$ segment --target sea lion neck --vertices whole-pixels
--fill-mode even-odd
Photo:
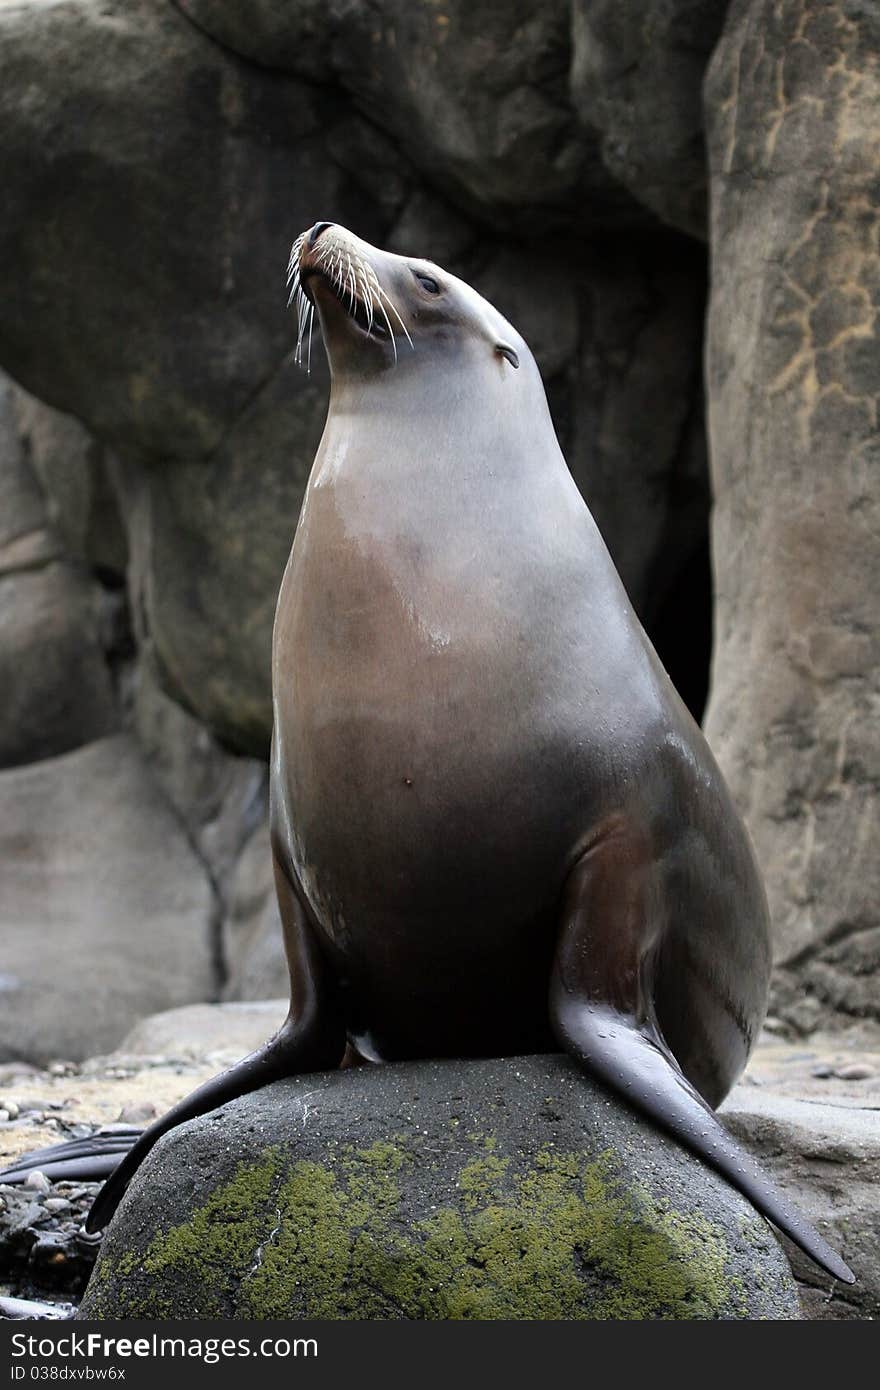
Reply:
[[[555,444],[543,390],[535,370],[537,384],[515,377],[510,365],[487,358],[480,373],[465,359],[456,371],[445,364],[441,373],[432,371],[430,362],[415,362],[384,374],[379,382],[349,374],[334,378],[325,429],[312,471],[313,486],[387,483],[428,488],[481,483],[491,491],[493,479],[506,479],[508,487],[531,478],[536,485],[569,473],[559,450],[548,446],[548,433]]]

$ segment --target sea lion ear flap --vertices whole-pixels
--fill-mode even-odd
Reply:
[[[499,341],[495,346],[495,351],[508,360],[514,368],[519,368],[519,357],[515,350],[508,344]]]

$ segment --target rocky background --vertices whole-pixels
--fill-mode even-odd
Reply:
[[[319,218],[341,221],[374,243],[436,260],[472,283],[524,332],[542,369],[562,446],[662,658],[707,732],[746,815],[766,877],[776,929],[775,1017],[797,1034],[879,1016],[877,552],[880,13],[858,0],[508,0],[301,0],[295,7],[266,0],[0,0],[0,366],[0,840],[0,1060],[77,1060],[115,1048],[139,1016],[192,1001],[264,999],[285,990],[268,858],[265,760],[270,732],[269,652],[274,602],[327,402],[327,371],[317,350],[309,376],[295,369],[283,274],[293,236]]]

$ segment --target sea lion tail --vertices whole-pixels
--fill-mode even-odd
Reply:
[[[848,1284],[856,1282],[853,1272],[760,1168],[755,1159],[726,1132],[711,1109],[683,1075],[657,1032],[648,1022],[638,1027],[633,1019],[605,1005],[587,1004],[561,991],[554,991],[551,1013],[555,1031],[565,1049],[583,1063],[585,1067],[721,1173],[753,1203],[755,1207],[831,1275]]]

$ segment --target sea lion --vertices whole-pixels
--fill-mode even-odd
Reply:
[[[340,1065],[347,1046],[372,1061],[432,1056],[510,1055],[559,1046],[722,1173],[831,1274],[851,1283],[851,1271],[721,1127],[712,1112],[742,1071],[764,1015],[771,964],[768,910],[750,842],[709,748],[670,682],[640,624],[558,446],[537,365],[521,335],[469,286],[427,261],[384,253],[332,223],[319,223],[296,241],[290,266],[303,357],[317,308],[333,379],[328,413],[278,600],[273,645],[272,848],[292,987],[289,1019],[265,1047],[182,1102],[147,1131],[100,1192],[87,1225],[104,1226],[144,1154],[170,1127],[279,1076]]]

